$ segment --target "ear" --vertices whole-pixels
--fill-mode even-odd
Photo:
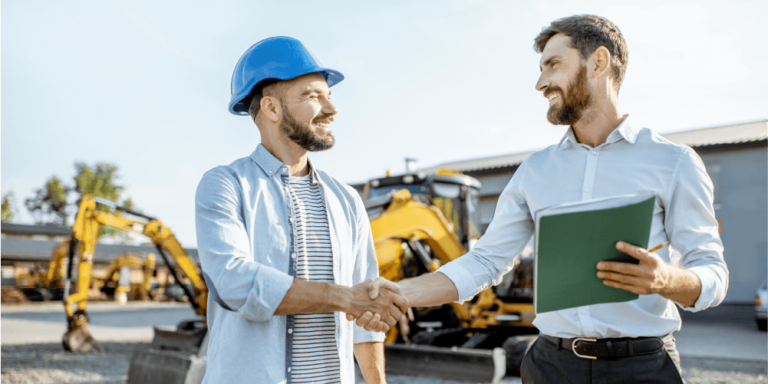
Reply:
[[[267,119],[276,123],[280,121],[282,114],[281,104],[277,98],[272,96],[263,96],[260,102],[260,107],[259,114],[261,114]]]
[[[593,52],[590,56],[591,77],[596,78],[600,77],[606,74],[610,71],[611,65],[611,55],[606,47],[601,46]]]

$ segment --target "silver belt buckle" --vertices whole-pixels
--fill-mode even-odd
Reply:
[[[572,350],[575,355],[580,358],[589,359],[597,359],[597,357],[584,355],[578,353],[576,347],[576,343],[579,341],[596,342],[597,340],[596,339],[588,338],[574,338],[573,342],[572,343]]]

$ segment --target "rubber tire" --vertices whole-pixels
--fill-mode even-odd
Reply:
[[[756,319],[757,326],[760,331],[764,331],[768,330],[768,319]]]
[[[537,339],[538,335],[522,335],[518,336],[510,337],[503,343],[502,347],[505,351],[506,355],[506,364],[507,366],[506,375],[520,376],[520,370],[522,363],[524,357],[533,344]]]

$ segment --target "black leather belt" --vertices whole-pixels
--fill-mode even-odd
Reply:
[[[578,357],[587,359],[608,358],[617,358],[637,355],[657,353],[664,347],[665,341],[672,338],[671,334],[664,337],[615,338],[596,339],[592,338],[561,338],[540,334],[540,337],[558,346],[558,349],[565,349],[571,351]]]

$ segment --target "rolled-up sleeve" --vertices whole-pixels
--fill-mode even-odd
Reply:
[[[455,285],[459,294],[459,303],[470,300],[479,292],[500,283],[504,275],[511,270],[514,260],[522,251],[532,236],[533,230],[533,223],[529,209],[525,199],[522,184],[525,177],[525,163],[523,163],[505,188],[499,198],[493,219],[484,235],[477,242],[473,250],[461,257],[442,266],[438,271],[446,275]]]
[[[204,276],[212,299],[224,308],[233,311],[251,321],[269,321],[293,282],[293,277],[271,267],[255,262],[251,254],[250,243],[244,223],[240,197],[241,189],[235,178],[220,166],[206,173],[199,184],[196,194],[196,230],[199,255]]]
[[[355,209],[356,221],[355,219],[354,254],[356,256],[353,274],[353,284],[357,284],[369,279],[373,280],[379,276],[378,269],[378,264],[369,220],[363,203],[359,196],[355,196]],[[381,332],[368,331],[354,324],[354,328],[353,341],[355,344],[369,342],[383,342],[385,338],[385,334]]]
[[[696,153],[686,147],[680,158],[668,196],[668,206],[665,221],[665,228],[670,240],[670,246],[681,255],[679,264],[697,275],[701,283],[701,291],[699,297],[693,307],[683,307],[689,311],[698,311],[720,304],[725,297],[728,287],[729,273],[723,257],[723,245],[719,236],[719,228],[713,206],[713,186],[702,161]]]

